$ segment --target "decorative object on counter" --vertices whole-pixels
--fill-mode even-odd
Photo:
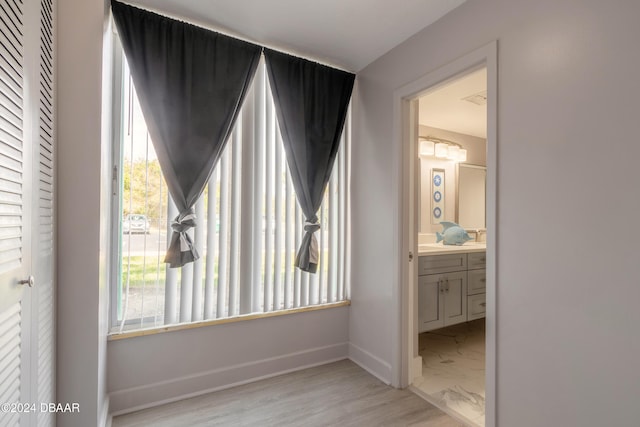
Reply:
[[[460,245],[464,244],[467,240],[473,240],[467,233],[464,229],[457,224],[452,222],[443,221],[439,223],[443,226],[443,230],[442,234],[436,231],[437,243],[442,241],[444,245]]]
[[[445,169],[437,169],[433,168],[431,176],[432,199],[431,214],[431,224],[439,224],[443,218],[444,210]]]

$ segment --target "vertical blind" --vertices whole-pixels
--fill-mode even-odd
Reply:
[[[260,64],[229,141],[203,195],[195,206],[198,227],[191,231],[197,251],[203,256],[195,262],[176,269],[166,268],[162,261],[171,231],[170,222],[178,213],[169,197],[140,109],[127,66],[123,59],[122,83],[118,87],[122,88],[122,141],[116,161],[121,172],[119,199],[121,232],[117,234],[120,265],[120,282],[113,293],[118,304],[113,323],[120,331],[289,309],[336,302],[349,299],[345,278],[348,201],[347,193],[348,159],[351,122],[348,114],[335,164],[318,216],[322,227],[318,234],[320,253],[318,273],[313,275],[294,268],[294,259],[303,234],[304,218],[296,199],[287,165],[263,59]],[[148,234],[134,234],[131,221],[125,225],[128,215],[145,215],[149,225]]]

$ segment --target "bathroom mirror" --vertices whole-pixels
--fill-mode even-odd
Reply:
[[[466,229],[486,229],[486,209],[485,205],[486,193],[486,167],[469,164],[458,164],[456,171],[456,222]]]

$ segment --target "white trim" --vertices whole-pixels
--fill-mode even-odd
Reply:
[[[487,88],[488,94],[487,117],[487,272],[486,363],[486,427],[496,426],[496,315],[497,217],[497,83],[498,65],[497,61],[498,49],[496,40],[449,63],[394,91],[394,147],[395,145],[393,164],[394,169],[392,186],[398,190],[396,204],[398,208],[394,213],[394,221],[397,237],[393,242],[396,246],[397,260],[395,273],[401,286],[394,288],[393,293],[396,314],[393,318],[397,338],[392,351],[393,380],[392,385],[404,388],[410,384],[413,369],[414,347],[412,321],[406,308],[410,303],[409,295],[415,290],[415,279],[412,278],[406,265],[408,252],[412,250],[410,243],[410,233],[414,231],[404,227],[403,219],[408,217],[409,197],[408,170],[402,166],[408,161],[410,148],[407,116],[409,101],[437,88],[464,74],[484,66],[487,68]]]
[[[433,398],[428,394],[419,388],[413,386],[409,386],[409,390],[421,397],[423,399],[453,418],[469,427],[474,427],[478,425],[470,419],[465,417],[458,412],[452,410],[450,406],[441,404],[438,400]]]
[[[109,396],[105,396],[100,409],[100,413],[98,425],[104,427],[111,427],[112,421],[112,417],[109,412],[110,404],[110,400]]]
[[[391,384],[392,372],[392,366],[388,363],[369,352],[352,343],[349,343],[349,359],[374,376],[387,385]]]
[[[288,373],[345,359],[348,357],[348,342],[342,343],[295,352],[280,356],[230,366],[203,372],[197,374],[178,377],[173,379],[115,391],[110,393],[112,415],[116,416],[217,391]]]

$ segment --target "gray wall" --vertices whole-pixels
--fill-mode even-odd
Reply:
[[[397,205],[400,174],[391,163],[396,153],[393,117],[393,91],[495,39],[499,42],[497,262],[497,425],[506,427],[634,425],[640,417],[640,372],[637,368],[640,351],[637,328],[640,322],[637,250],[640,228],[635,227],[640,209],[635,171],[640,152],[637,136],[640,56],[639,2],[634,1],[468,0],[465,4],[394,49],[359,73],[355,104],[352,176],[353,235],[352,300],[349,340],[388,367],[392,362],[392,350],[399,332],[390,328],[399,314],[395,312],[391,295],[398,282],[397,248],[399,244]]]
[[[108,248],[105,237],[104,219],[108,209],[108,180],[101,180],[106,158],[101,151],[102,125],[102,49],[105,20],[106,2],[102,0],[58,0],[57,13],[57,165],[57,288],[57,402],[79,402],[80,414],[58,414],[58,425],[86,427],[100,424],[105,421],[108,407],[106,389],[106,354],[107,270],[105,266]]]
[[[346,358],[348,353],[348,326],[349,306],[225,324],[113,341],[108,342],[108,374],[111,408],[114,413],[121,413],[190,395],[198,394],[301,368]]]

